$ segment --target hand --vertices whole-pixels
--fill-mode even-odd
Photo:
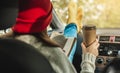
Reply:
[[[90,47],[85,47],[85,44],[83,43],[81,44],[82,48],[82,52],[85,53],[90,53],[96,56],[98,56],[99,52],[98,54],[98,50],[99,44],[97,38],[96,41],[89,46]]]

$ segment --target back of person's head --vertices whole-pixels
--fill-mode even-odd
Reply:
[[[11,28],[15,31],[14,32],[23,34],[38,33],[39,33],[47,29],[47,26],[51,23],[52,17],[52,4],[50,0],[19,0],[19,9],[18,16],[16,20],[16,24]]]
[[[0,2],[0,30],[6,29],[12,27],[12,31],[14,32],[14,35],[21,34],[29,34],[33,33],[41,36],[37,37],[43,39],[44,42],[53,46],[58,46],[56,47],[60,46],[55,42],[49,39],[49,36],[47,34],[47,26],[51,23],[52,17],[52,2],[51,4],[50,0],[33,0],[35,1],[31,0],[2,0],[4,1]]]
[[[114,58],[104,69],[102,73],[120,73],[120,58]]]
[[[10,72],[11,73],[54,73],[54,72],[51,66],[46,58],[41,54],[40,53],[39,51],[35,50],[35,48],[30,45],[27,44],[23,42],[13,39],[0,39],[0,72],[6,73]]]

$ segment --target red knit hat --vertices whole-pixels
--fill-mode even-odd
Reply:
[[[35,33],[45,30],[50,23],[52,19],[52,5],[50,1],[51,0],[19,0],[19,11],[18,16],[16,22],[16,23],[12,28],[14,32],[21,33]]]

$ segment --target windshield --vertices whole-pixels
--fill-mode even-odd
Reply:
[[[83,8],[83,10],[84,14],[83,19],[82,21],[83,25],[88,24],[94,24],[99,28],[120,28],[120,0],[73,0],[75,1],[79,4],[77,5]],[[56,12],[58,16],[65,25],[67,21],[66,21],[68,17],[67,12],[67,8],[68,10],[67,6],[70,0],[52,0],[53,5]]]

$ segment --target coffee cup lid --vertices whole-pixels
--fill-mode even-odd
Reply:
[[[96,28],[96,26],[94,25],[84,25],[82,29],[89,30],[97,29]]]

